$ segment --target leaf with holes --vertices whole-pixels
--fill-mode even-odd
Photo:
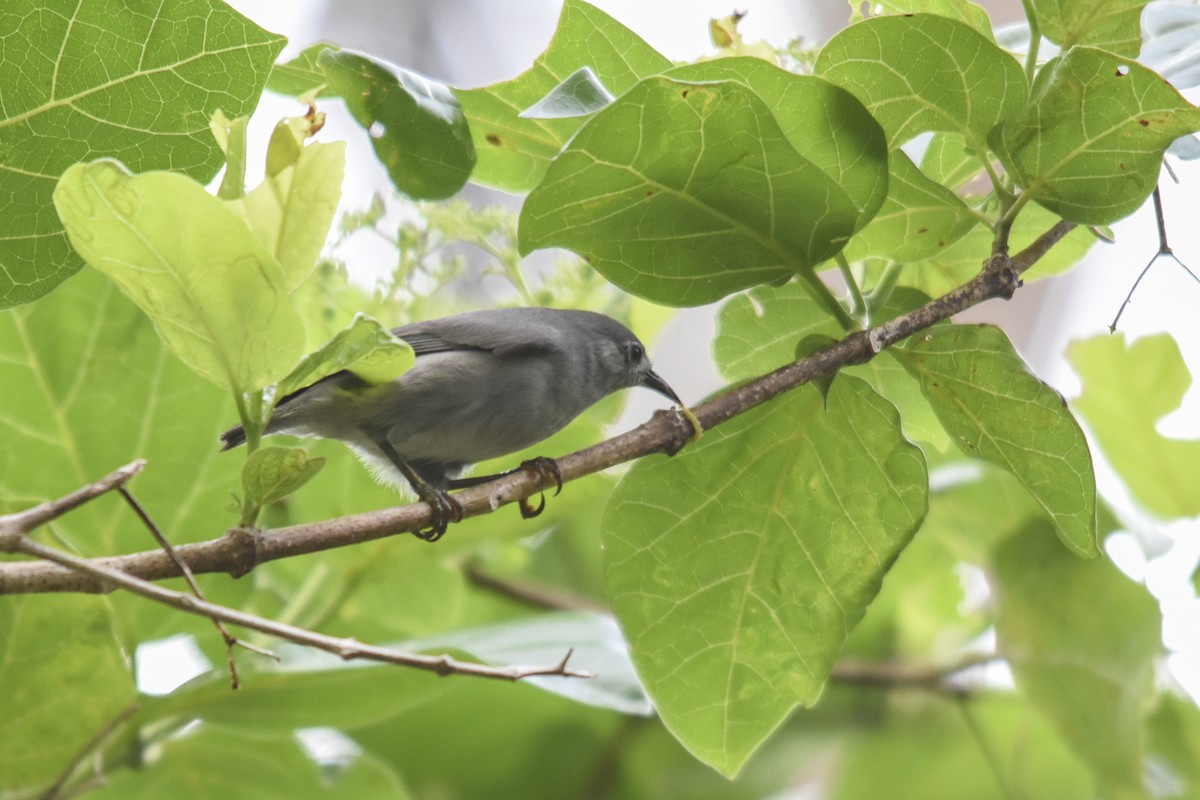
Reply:
[[[590,68],[602,86],[618,97],[643,78],[663,72],[673,64],[625,26],[601,10],[581,0],[566,0],[552,41],[529,70],[511,80],[476,89],[455,91],[468,119],[479,162],[471,178],[477,182],[514,192],[527,192],[541,180],[549,164],[585,120],[581,118],[535,119],[521,117],[521,112],[539,102],[581,67]]]
[[[1125,57],[1136,57],[1141,47],[1141,15],[1149,0],[1030,0],[1042,35],[1065,50],[1077,45],[1090,45]]]
[[[613,608],[629,642],[634,664],[664,723],[694,755],[731,777],[797,704],[812,705],[820,694],[842,644],[880,588],[883,576],[919,526],[927,504],[927,473],[921,452],[901,435],[896,409],[860,379],[839,375],[826,396],[808,385],[727,422],[672,458],[640,459],[617,487],[603,518],[604,569]]]
[[[1200,111],[1182,98],[1173,87],[1149,69],[1100,50],[1078,46],[1041,67],[1027,107],[995,130],[989,140],[1004,166],[1028,196],[1061,217],[1080,224],[1101,225],[1121,219],[1138,209],[1156,186],[1165,149],[1178,137],[1200,128]]]

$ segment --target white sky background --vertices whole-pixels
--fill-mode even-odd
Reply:
[[[1012,302],[992,301],[969,315],[973,320],[1001,320],[1037,373],[1069,397],[1077,396],[1080,384],[1063,357],[1068,341],[1105,332],[1129,288],[1158,245],[1153,213],[1149,205],[1115,227],[1117,245],[1096,245],[1086,261],[1066,275],[1019,292]],[[1162,602],[1166,618],[1164,636],[1172,654],[1172,673],[1200,698],[1200,605],[1188,579],[1200,555],[1200,526],[1194,520],[1165,528],[1139,512],[1117,479],[1095,451],[1101,492],[1117,505],[1135,536],[1109,542],[1110,554],[1128,574],[1144,581]],[[748,39],[764,38],[778,45],[805,31],[810,41],[819,41],[845,23],[848,5],[832,0],[743,0],[591,0],[672,59],[686,60],[711,50],[707,29],[708,18],[727,15],[734,7],[749,12],[740,27]],[[436,25],[428,31],[431,46],[446,62],[445,73],[432,76],[463,86],[481,85],[517,76],[544,49],[554,30],[560,6],[559,0],[480,0],[471,7],[471,25]],[[1200,288],[1176,264],[1163,260],[1149,272],[1119,324],[1128,340],[1164,330],[1173,334],[1194,374],[1200,364]],[[712,309],[687,312],[665,332],[654,353],[660,370],[686,398],[698,398],[719,385],[707,354],[697,355],[694,342],[711,340]],[[1200,162],[1174,163],[1182,184],[1177,186],[1164,179],[1162,189],[1170,242],[1178,257],[1200,272]],[[319,28],[327,0],[229,0],[231,5],[266,28],[290,37],[285,58],[326,37]],[[374,190],[387,191],[387,177],[372,156],[365,134],[333,103],[323,103],[330,120],[321,138],[350,140],[346,197],[364,207]],[[252,171],[275,119],[298,113],[295,102],[267,94],[251,127],[251,184],[261,177]],[[359,236],[352,249],[338,252],[352,268],[370,272],[370,264],[391,266],[395,254],[388,245]],[[1159,427],[1168,436],[1200,438],[1200,394],[1190,390],[1181,409]],[[631,425],[644,419],[657,404],[649,397],[633,396],[625,420]],[[338,41],[340,45],[364,47],[361,43]]]

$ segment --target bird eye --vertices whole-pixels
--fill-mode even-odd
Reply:
[[[632,343],[628,345],[627,351],[630,364],[637,364],[642,360],[645,354],[642,346],[637,343]]]

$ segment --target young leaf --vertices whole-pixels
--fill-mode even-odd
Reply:
[[[456,97],[445,85],[407,70],[348,51],[324,49],[316,60],[324,71],[330,91],[343,99],[352,116],[368,131],[377,157],[387,170],[392,183],[400,191],[417,199],[441,199],[453,195],[465,184],[475,165],[476,155],[467,121]]]
[[[320,89],[327,89],[328,83],[325,71],[318,62],[320,54],[327,49],[335,51],[340,49],[336,45],[320,42],[309,46],[289,62],[275,63],[265,87],[276,93],[299,98]],[[327,96],[327,91],[319,91],[312,95],[313,99],[319,96]]]
[[[1076,45],[1090,45],[1125,57],[1136,57],[1141,47],[1141,15],[1149,0],[1032,0],[1032,6],[1043,36],[1061,47],[1064,51]]]
[[[1147,771],[1143,718],[1153,692],[1155,665],[1162,652],[1161,614],[1156,600],[1141,586],[1127,579],[1108,559],[1077,560],[1049,542],[1044,523],[1037,523],[999,545],[992,560],[998,612],[997,649],[1011,664],[1019,689],[1037,705],[1065,740],[1099,779],[1099,797],[1144,797],[1142,780]]]
[[[541,180],[549,164],[583,122],[583,118],[543,119],[522,118],[519,113],[538,102],[583,66],[591,68],[601,85],[618,97],[643,78],[663,72],[673,64],[618,21],[583,0],[566,0],[553,40],[528,71],[513,79],[486,87],[455,92],[468,119],[479,162],[471,177],[476,182],[513,192],[527,192]]]
[[[202,182],[212,179],[224,160],[207,127],[211,114],[221,108],[231,119],[253,112],[267,75],[286,40],[259,28],[220,0],[186,0],[157,4],[51,2],[8,4],[0,19],[0,72],[3,76],[3,109],[0,113],[0,193],[6,209],[0,220],[0,309],[34,300],[79,270],[84,261],[72,249],[51,201],[57,178],[72,164],[105,156],[120,160],[138,172],[162,169],[178,170]]]
[[[981,154],[988,131],[1024,106],[1028,83],[1016,59],[969,25],[943,16],[916,14],[909,16],[876,17],[848,27],[833,37],[822,49],[814,66],[815,73],[854,93],[886,130],[890,146],[896,148],[923,131],[947,131],[960,133],[973,151]]]
[[[953,191],[926,177],[901,149],[890,153],[890,172],[887,198],[869,225],[855,236],[846,247],[845,255],[851,262],[874,256],[902,263],[913,263],[932,257],[964,236],[981,221],[979,215],[971,210]]]
[[[1159,420],[1178,407],[1192,380],[1174,339],[1168,334],[1145,337],[1128,346],[1123,335],[1104,335],[1071,343],[1067,356],[1083,382],[1083,392],[1074,404],[1095,436],[1100,447],[1135,497],[1150,511],[1164,518],[1192,517],[1200,513],[1200,495],[1195,486],[1195,468],[1200,462],[1200,441],[1166,438],[1156,430]]]
[[[345,142],[303,144],[311,129],[311,120],[306,117],[282,119],[277,125],[268,146],[266,175],[258,187],[230,203],[231,208],[241,215],[258,238],[276,258],[282,268],[287,288],[291,292],[307,279],[315,267],[328,234],[341,194],[345,161]]]
[[[1178,137],[1200,129],[1200,111],[1182,98],[1177,91],[1154,72],[1136,63],[1097,49],[1077,46],[1040,68],[1027,106],[994,131],[988,139],[1006,169],[1030,197],[1054,213],[1084,226],[1109,224],[1132,213],[1145,201],[1157,183],[1164,151]]]
[[[280,399],[331,374],[348,369],[370,384],[378,384],[393,380],[412,367],[415,357],[412,348],[371,317],[357,313],[349,326],[316,351],[304,357],[297,365],[278,385],[276,395]]]
[[[556,119],[586,116],[597,111],[611,103],[614,98],[589,67],[582,67],[571,75],[535,104],[518,115],[522,119]]]
[[[55,205],[76,249],[95,267],[107,275],[152,318],[159,332],[181,360],[206,379],[240,393],[260,388],[278,379],[299,356],[303,341],[303,325],[288,299],[287,289],[278,263],[236,215],[194,181],[176,173],[150,173],[134,177],[118,162],[104,160],[73,166],[65,172],[54,194]]]
[[[932,135],[922,155],[920,165],[921,172],[930,179],[952,190],[959,190],[983,171],[983,164],[976,155],[969,150],[963,135],[942,131]]]
[[[988,326],[953,325],[932,329],[918,335],[893,351],[902,364],[917,378],[939,419],[963,452],[1005,468],[1022,482],[1053,521],[1058,536],[1073,553],[1090,558],[1100,554],[1097,542],[1096,485],[1090,453],[1084,436],[1061,395],[1032,375],[1001,329]]]
[[[249,456],[243,468],[242,483],[246,496],[245,501],[246,507],[256,512],[248,517],[253,520],[257,515],[257,510],[264,506],[282,499],[294,492],[314,477],[324,465],[325,458],[310,458],[306,450],[290,447],[264,447]]]
[[[519,228],[522,253],[556,245],[574,250],[613,283],[634,294],[668,305],[696,305],[812,267],[839,251],[860,220],[860,209],[830,174],[795,150],[762,100],[744,84],[727,81],[696,84],[651,77],[593,116],[552,164],[542,183],[525,199]]]
[[[843,642],[879,589],[883,576],[916,530],[926,510],[927,478],[923,455],[901,435],[896,410],[858,378],[838,376],[825,399],[815,387],[802,387],[715,429],[671,459],[640,460],[618,485],[602,520],[605,573],[613,608],[630,644],[634,664],[664,723],[694,755],[731,777],[797,704],[811,705],[820,694]]]

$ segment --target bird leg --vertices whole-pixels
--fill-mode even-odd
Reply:
[[[538,457],[522,462],[517,468],[501,473],[450,480],[449,486],[453,489],[467,488],[484,484],[516,473],[522,470],[534,471],[544,482],[549,479],[553,480],[556,486],[555,497],[561,492],[563,482],[561,472],[555,460],[547,457]],[[523,498],[518,502],[523,519],[531,519],[541,514],[545,507],[545,497],[542,491],[538,507],[533,507],[528,498]]]
[[[383,438],[374,442],[383,453],[408,481],[421,500],[427,503],[432,509],[432,523],[429,529],[416,531],[414,535],[428,542],[435,542],[445,533],[449,523],[461,521],[463,513],[462,506],[447,491],[436,488],[401,458],[397,451]]]

